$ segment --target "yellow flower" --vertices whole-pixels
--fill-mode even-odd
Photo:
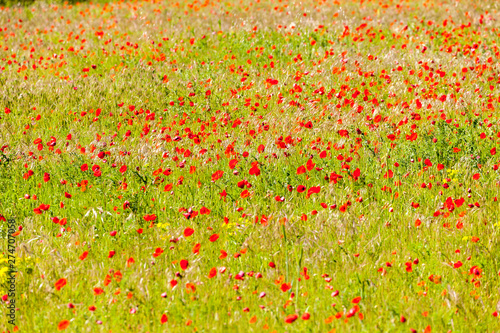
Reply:
[[[167,223],[158,223],[157,226],[158,228],[163,229],[167,229],[167,227],[171,224]]]
[[[2,267],[0,270],[0,281],[3,281],[5,278],[6,274],[9,269],[8,267]]]

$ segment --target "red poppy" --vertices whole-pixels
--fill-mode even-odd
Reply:
[[[224,172],[220,170],[217,171],[213,174],[211,178],[212,182],[214,182],[219,179],[223,176]]]
[[[59,279],[55,284],[55,287],[58,291],[62,289],[67,283],[67,280],[64,278]]]
[[[312,160],[313,159],[309,159],[306,164],[307,170],[310,171],[314,168],[315,164]]]
[[[300,193],[304,192],[306,189],[307,188],[303,185],[298,185],[297,187],[297,191]]]
[[[127,267],[130,267],[134,262],[135,264],[135,261],[133,257],[130,257],[127,261]]]
[[[156,248],[154,254],[153,252],[153,257],[155,257],[155,258],[161,255],[164,251],[162,248]]]
[[[297,320],[298,319],[298,315],[296,314],[290,314],[292,315],[288,315],[285,319],[285,322],[289,324],[290,324]]]
[[[186,270],[189,264],[188,260],[183,259],[180,261],[180,265],[181,269]]]
[[[58,330],[60,331],[64,330],[68,328],[70,324],[70,321],[68,320],[63,320],[59,322],[58,326]]]
[[[79,258],[80,260],[84,260],[88,255],[88,251],[84,251],[80,257]]]
[[[386,179],[391,178],[393,178],[394,173],[393,172],[392,170],[388,170],[384,175],[385,180]]]
[[[237,163],[238,163],[238,160],[236,159],[232,159],[229,163],[229,167],[230,169],[234,169],[235,168]]]
[[[283,283],[280,288],[283,292],[285,292],[291,289],[291,284],[287,283]]]
[[[255,165],[249,170],[249,174],[252,175],[259,176],[260,174],[260,170],[257,165]]]
[[[341,137],[345,137],[349,138],[349,132],[346,130],[339,130],[338,133]]]
[[[214,267],[210,269],[208,276],[208,278],[212,278],[216,276],[217,274],[217,269]]]
[[[314,186],[310,188],[309,188],[307,193],[307,197],[310,197],[310,195],[319,193],[321,191],[321,187],[319,186]]]

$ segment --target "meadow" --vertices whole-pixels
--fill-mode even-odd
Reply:
[[[38,2],[0,7],[0,297],[0,329],[5,332],[432,332],[492,332],[500,330],[499,173],[500,42],[499,4],[494,1],[348,0],[218,0],[160,1],[75,2]],[[6,314],[15,303],[15,320]]]

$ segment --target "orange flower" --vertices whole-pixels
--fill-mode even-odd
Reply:
[[[71,321],[66,320],[62,320],[58,325],[58,330],[60,331],[64,330],[69,326],[70,322]]]

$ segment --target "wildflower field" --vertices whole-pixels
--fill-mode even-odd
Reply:
[[[351,0],[225,0],[153,1],[63,3],[59,2],[5,3],[0,9],[0,263],[0,329],[5,332],[427,332],[498,332],[500,328],[500,257],[499,176],[500,40],[499,4],[495,1]]]

